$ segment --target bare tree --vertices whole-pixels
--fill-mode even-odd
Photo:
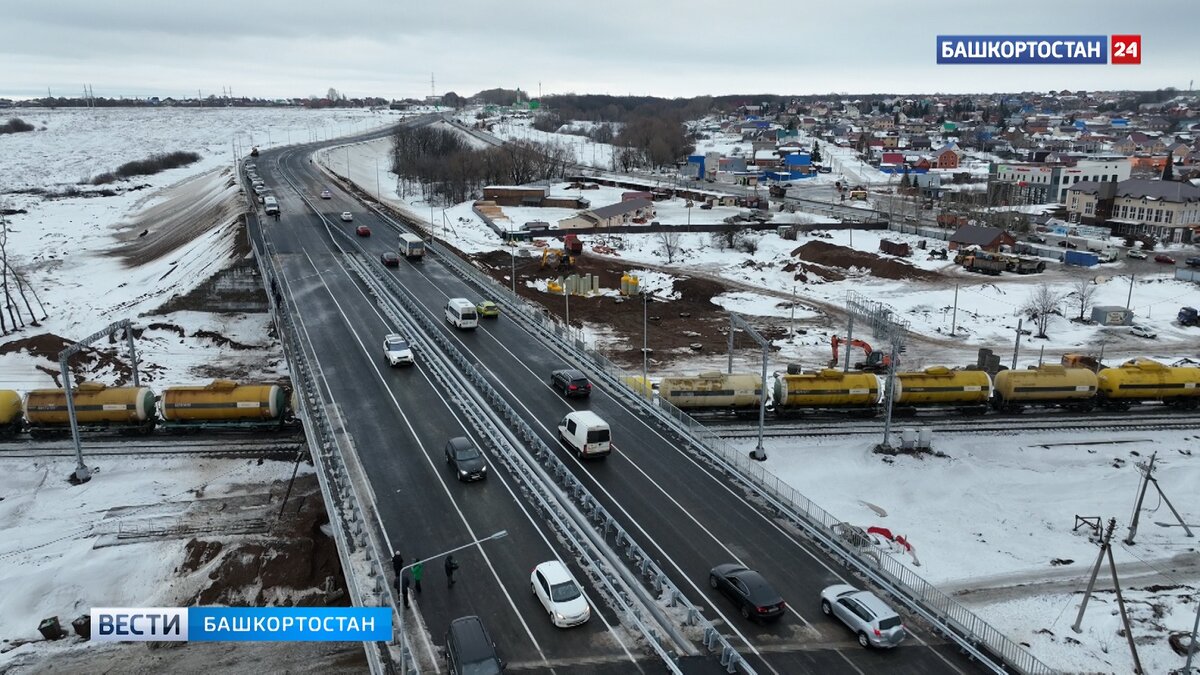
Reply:
[[[1079,307],[1079,319],[1083,320],[1086,314],[1093,305],[1094,296],[1098,288],[1091,279],[1083,278],[1078,280],[1074,283],[1071,295]]]
[[[1052,316],[1059,312],[1059,307],[1067,294],[1056,291],[1046,282],[1038,285],[1022,306],[1021,311],[1029,315],[1034,322],[1038,329],[1037,337],[1045,339],[1047,326]]]
[[[673,263],[675,257],[680,251],[680,233],[673,231],[665,231],[657,233],[657,238],[661,246],[661,250],[666,257],[668,265]]]

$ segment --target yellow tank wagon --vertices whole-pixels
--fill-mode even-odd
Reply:
[[[856,409],[873,412],[877,411],[880,392],[879,381],[875,374],[859,372],[844,372],[834,369],[824,369],[817,372],[779,375],[775,381],[775,410],[777,414],[814,409]]]
[[[255,423],[279,423],[287,410],[287,397],[283,387],[271,384],[241,384],[228,380],[216,380],[209,384],[201,386],[175,386],[164,389],[162,397],[162,416],[168,426],[223,426],[230,425],[239,426]]]
[[[78,424],[83,427],[124,427],[146,432],[152,431],[157,421],[155,410],[155,394],[151,389],[144,387],[111,387],[95,382],[85,382],[73,387],[73,401]],[[65,389],[42,389],[27,392],[24,402],[24,413],[32,431],[67,430],[70,424]]]
[[[1097,388],[1097,376],[1091,369],[1070,367],[1054,364],[1046,364],[1035,368],[1020,370],[1006,370],[998,372],[994,377],[993,407],[998,410],[1016,412],[1027,406],[1063,407],[1079,411],[1088,411],[1094,407]]]
[[[10,390],[0,390],[0,436],[9,436],[21,432],[23,425],[23,419],[22,398],[18,392]]]
[[[1135,359],[1126,362],[1117,368],[1103,368],[1098,373],[1098,398],[1102,405],[1114,408],[1126,408],[1133,403],[1149,401],[1159,401],[1178,408],[1200,408],[1200,368],[1190,367],[1171,367],[1149,359]]]
[[[762,396],[762,376],[749,374],[709,372],[693,377],[664,377],[659,384],[660,398],[683,410],[701,410],[717,412],[725,410],[733,411],[759,408]]]
[[[986,372],[979,370],[953,370],[943,366],[934,366],[918,372],[901,372],[895,374],[894,393],[894,410],[901,412],[915,412],[917,408],[932,407],[947,407],[958,408],[964,412],[986,413],[991,393],[991,380]]]

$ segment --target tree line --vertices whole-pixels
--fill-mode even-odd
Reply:
[[[566,148],[527,141],[510,141],[501,146],[475,149],[461,133],[453,130],[426,126],[414,128],[400,127],[393,133],[391,153],[392,172],[402,180],[419,183],[426,198],[439,197],[446,203],[457,203],[478,198],[486,185],[520,185],[536,181],[564,177],[575,160]]]

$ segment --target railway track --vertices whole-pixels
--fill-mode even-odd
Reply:
[[[1092,432],[1117,431],[1200,430],[1200,414],[1192,412],[1167,412],[1133,415],[1126,413],[1096,414],[1051,413],[1045,414],[976,417],[921,416],[893,418],[892,427],[896,433],[905,428],[929,428],[933,433],[1011,435],[1033,432],[1077,429]],[[763,436],[774,438],[877,434],[883,433],[883,419],[844,419],[839,421],[824,417],[807,421],[778,420],[765,424]],[[705,424],[709,431],[723,438],[730,439],[757,437],[757,423],[748,422],[739,424]]]
[[[299,451],[307,452],[304,435],[216,437],[210,435],[205,436],[173,436],[170,441],[162,437],[91,440],[84,439],[83,454],[86,459],[101,456],[157,456],[190,455],[217,456],[229,458],[281,458],[294,459]],[[14,440],[0,445],[0,459],[75,457],[74,443],[68,438],[49,440]]]

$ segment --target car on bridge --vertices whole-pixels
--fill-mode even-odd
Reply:
[[[487,479],[487,465],[480,450],[467,437],[456,437],[449,440],[445,448],[446,462],[455,469],[458,480],[466,482]]]
[[[367,237],[371,236],[371,231],[368,225],[359,225],[356,229],[356,235],[363,237]]]
[[[743,618],[762,621],[771,621],[779,619],[786,611],[786,604],[782,598],[760,573],[735,563],[728,563],[711,568],[709,580],[710,586],[728,597],[738,605]]]
[[[446,634],[446,655],[448,670],[451,675],[498,675],[504,671],[506,665],[499,657],[497,647],[478,616],[466,616],[453,620]]]
[[[386,357],[391,366],[403,365],[411,365],[415,363],[411,344],[402,336],[398,334],[388,334],[384,340],[384,348]]]
[[[875,647],[891,648],[900,644],[906,637],[907,633],[898,614],[879,598],[869,591],[864,591],[847,584],[837,584],[825,588],[821,593],[821,607],[824,614],[835,617],[856,633],[860,645],[866,648]]]
[[[380,258],[383,265],[387,267],[399,267],[400,258],[397,253],[388,251],[381,254]]]
[[[552,623],[558,628],[567,628],[581,625],[589,620],[591,612],[590,607],[577,584],[564,564],[556,559],[538,564],[531,573],[531,585],[533,592],[547,612]]]
[[[321,199],[327,200],[332,198],[332,194],[330,190],[326,189],[319,194]]]
[[[481,318],[496,318],[499,316],[500,312],[499,306],[494,302],[489,300],[484,300],[476,304],[476,310]]]
[[[349,222],[353,221],[353,215],[351,212],[347,211],[340,214],[340,219],[344,222]]]
[[[562,369],[551,372],[550,385],[558,390],[566,397],[588,397],[592,391],[592,386],[586,375],[582,371],[575,369]]]

